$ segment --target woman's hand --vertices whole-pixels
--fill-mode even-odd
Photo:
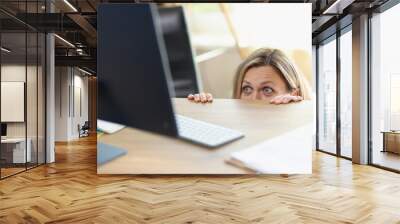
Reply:
[[[270,100],[271,105],[272,104],[277,104],[275,105],[282,104],[287,104],[293,102],[298,102],[303,100],[303,97],[296,95],[288,94],[283,95],[277,96]]]
[[[197,94],[189,94],[187,98],[190,102],[191,101],[198,103],[198,102],[205,103],[211,103],[213,101],[213,97],[212,94],[208,93],[199,93]]]

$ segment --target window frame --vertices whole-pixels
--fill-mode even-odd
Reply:
[[[342,155],[341,150],[341,115],[340,117],[341,109],[340,107],[341,103],[340,90],[341,82],[340,47],[340,37],[348,32],[352,32],[352,23],[350,23],[339,30],[335,33],[320,41],[316,45],[316,106],[316,151],[325,153],[342,158],[349,160],[352,160],[352,158]],[[319,52],[318,50],[321,44],[325,44],[332,41],[336,41],[336,62],[335,60],[336,66],[336,153],[329,152],[325,150],[320,148],[319,137],[320,134],[319,125],[320,120],[319,115],[320,111],[319,110],[319,102],[320,98],[319,94],[320,82],[319,78],[320,78],[319,70],[320,58]]]

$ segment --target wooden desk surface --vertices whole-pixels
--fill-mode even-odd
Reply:
[[[313,120],[313,106],[311,101],[306,101],[285,105],[271,105],[264,102],[227,99],[216,99],[210,104],[199,104],[190,102],[185,99],[174,99],[176,113],[197,119],[234,129],[244,133],[245,137],[239,140],[216,149],[209,149],[177,139],[151,133],[132,128],[126,128],[111,135],[105,134],[98,137],[97,141],[126,149],[128,153],[123,156],[97,167],[98,174],[244,174],[250,172],[225,163],[225,160],[229,159],[232,152],[243,149],[284,133],[298,127],[311,124]],[[310,138],[313,133],[309,133]]]

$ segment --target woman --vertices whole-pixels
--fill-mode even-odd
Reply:
[[[234,98],[238,99],[259,100],[263,100],[268,101],[273,104],[286,104],[292,102],[297,102],[306,99],[310,99],[310,93],[309,86],[303,75],[299,71],[297,68],[283,52],[277,49],[262,48],[254,52],[245,60],[238,67],[235,78],[234,94]],[[201,93],[199,94],[191,94],[187,97],[190,101],[207,103],[208,102],[212,102],[213,98],[210,93]]]

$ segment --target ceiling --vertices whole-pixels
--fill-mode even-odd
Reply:
[[[96,70],[96,44],[97,40],[96,25],[96,9],[99,4],[107,2],[116,3],[130,3],[139,2],[139,0],[49,0],[51,6],[46,8],[45,0],[24,1],[12,0],[1,0],[0,5],[0,17],[2,32],[17,32],[27,27],[32,30],[52,32],[57,33],[60,38],[56,37],[56,65],[71,65],[85,67],[94,71]],[[283,0],[253,0],[250,2],[291,3],[312,3],[312,21],[313,43],[315,44],[335,32],[339,20],[346,22],[341,22],[341,26],[346,26],[347,23],[351,23],[351,18],[361,13],[376,8],[389,0]],[[20,41],[20,38],[15,38],[14,41]],[[53,13],[48,13],[51,7]]]

